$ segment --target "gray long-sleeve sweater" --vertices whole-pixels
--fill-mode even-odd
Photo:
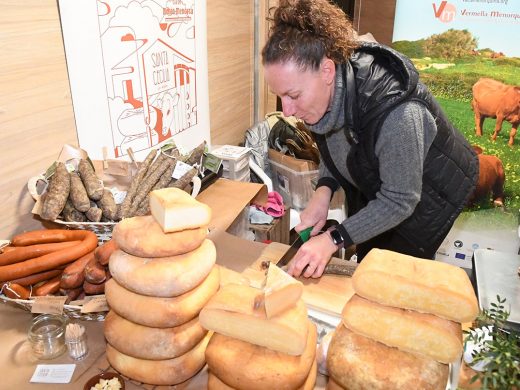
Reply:
[[[422,186],[423,164],[426,155],[436,135],[437,129],[434,118],[422,104],[413,101],[400,104],[389,113],[382,125],[375,152],[379,160],[380,177],[382,182],[381,187],[374,200],[370,201],[365,207],[342,223],[355,244],[364,242],[398,225],[412,214],[420,198]],[[356,186],[347,168],[346,160],[350,147],[344,132],[344,104],[345,90],[341,74],[343,71],[339,65],[336,70],[336,77],[334,95],[330,109],[318,123],[309,127],[315,133],[327,135],[327,145],[337,168],[344,178]],[[321,162],[320,167],[320,177],[334,177]]]

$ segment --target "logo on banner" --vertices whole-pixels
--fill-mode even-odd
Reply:
[[[435,18],[444,23],[448,23],[453,21],[456,13],[456,9],[454,5],[443,0],[440,4],[432,3]]]

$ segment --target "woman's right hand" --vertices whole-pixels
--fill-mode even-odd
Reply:
[[[322,229],[326,222],[332,194],[332,190],[328,186],[323,186],[316,189],[307,206],[300,214],[300,223],[294,228],[297,233],[307,228],[312,226],[311,236],[317,235]]]

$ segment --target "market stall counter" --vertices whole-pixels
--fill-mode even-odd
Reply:
[[[71,320],[85,326],[87,336],[88,354],[84,359],[77,361],[72,359],[66,351],[58,357],[50,360],[40,360],[34,356],[27,335],[32,320],[36,315],[10,304],[1,304],[0,315],[2,319],[0,326],[0,342],[2,346],[0,354],[0,363],[8,375],[3,378],[1,388],[16,389],[30,388],[35,389],[80,389],[93,376],[105,371],[115,371],[109,364],[106,357],[106,343],[103,333],[103,321],[87,321]],[[221,285],[246,279],[252,284],[260,283],[265,273],[258,268],[263,261],[277,261],[287,246],[279,243],[265,244],[244,240],[215,228],[210,235],[217,249],[217,261],[221,269]],[[320,279],[304,281],[304,293],[303,298],[312,313],[324,312],[327,319],[334,318],[339,321],[342,307],[352,294],[349,278],[331,275],[326,275]],[[43,364],[76,364],[70,383],[59,384],[29,383],[37,367]],[[125,390],[144,389],[165,389],[169,388],[186,389],[204,389],[207,385],[207,369],[203,368],[195,377],[175,387],[147,385],[125,378]],[[315,389],[324,389],[326,385],[326,377],[318,375]]]

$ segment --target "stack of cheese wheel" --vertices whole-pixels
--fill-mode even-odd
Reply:
[[[150,193],[150,200],[153,215],[125,219],[116,225],[113,232],[113,238],[120,249],[112,254],[108,265],[113,279],[106,283],[105,294],[110,310],[105,320],[104,332],[107,343],[107,358],[111,365],[122,374],[140,382],[156,385],[175,385],[193,377],[205,364],[204,352],[211,335],[200,324],[198,318],[199,312],[219,288],[219,271],[216,265],[216,250],[213,242],[207,239],[207,226],[211,215],[209,207],[198,202],[182,191],[170,188]],[[186,209],[190,214],[190,218],[185,217]]]
[[[367,389],[445,389],[449,373],[448,364],[460,359],[463,347],[461,323],[473,321],[478,313],[477,300],[469,278],[461,268],[440,262],[416,258],[385,250],[372,249],[353,274],[352,282],[355,294],[346,304],[342,313],[342,322],[335,331],[328,350],[327,359],[330,388]]]
[[[211,299],[201,312],[199,318],[203,327],[214,332],[206,351],[206,359],[208,366],[208,389],[235,389],[244,390],[267,389],[314,389],[317,373],[317,368],[315,359],[316,351],[317,332],[314,324],[308,320],[306,307],[301,299],[302,284],[283,272],[275,266],[270,266],[263,291],[247,285],[229,284],[222,287]]]

